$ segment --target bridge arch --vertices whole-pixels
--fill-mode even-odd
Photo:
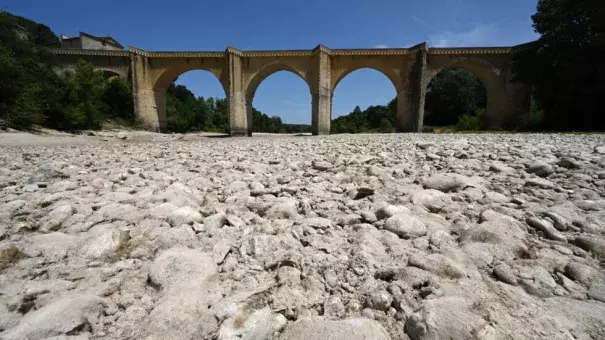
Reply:
[[[393,77],[378,69],[370,67],[355,67],[347,70],[341,73],[338,78],[334,80],[335,86],[331,93],[332,97],[331,122],[331,132],[339,133],[346,132],[365,131],[362,129],[379,130],[385,132],[394,130],[397,125],[396,112],[391,113],[390,109],[396,110],[397,105],[388,106],[392,100],[397,97],[397,86]],[[371,110],[370,120],[363,126],[357,126],[345,118],[339,118],[350,114],[358,107],[362,110]],[[386,111],[380,107],[388,107]],[[354,98],[354,104],[349,99]]]
[[[151,88],[155,99],[155,110],[157,113],[157,123],[161,128],[166,128],[166,92],[169,86],[181,75],[187,72],[199,70],[208,72],[214,75],[219,82],[226,96],[228,97],[228,79],[226,79],[226,72],[223,72],[224,68],[224,61],[222,58],[218,59],[210,58],[206,59],[182,58],[170,60],[162,59],[158,58],[155,62],[155,66],[150,75]]]
[[[97,68],[97,70],[103,72],[104,77],[107,79],[111,78],[116,76],[124,79],[128,78],[128,70],[126,69],[103,68]]]
[[[306,70],[291,64],[279,61],[275,61],[264,65],[260,68],[250,75],[244,87],[245,91],[246,113],[247,126],[249,137],[252,133],[253,127],[253,101],[259,86],[266,79],[274,74],[283,71],[291,73],[299,77],[304,81],[308,88],[310,94],[312,89],[310,82],[307,78]]]
[[[474,57],[451,57],[446,61],[440,61],[439,63],[429,64],[425,81],[424,88],[426,88],[437,74],[446,69],[464,69],[474,74],[481,82],[485,88],[486,92],[486,118],[490,126],[496,126],[504,117],[506,113],[506,92],[503,71],[485,59]]]
[[[154,90],[159,89],[165,89],[181,75],[187,72],[192,71],[198,70],[205,71],[212,73],[217,79],[220,83],[225,93],[228,93],[228,84],[225,84],[224,80],[221,79],[221,72],[215,68],[209,67],[203,67],[191,65],[179,65],[179,66],[171,68],[161,70],[157,75],[153,82],[153,86]]]
[[[333,95],[339,83],[350,74],[360,70],[367,69],[373,70],[378,72],[385,76],[391,82],[395,90],[398,94],[401,90],[403,85],[399,77],[394,71],[375,66],[357,65],[349,68],[334,70],[333,73],[333,77],[331,91]]]

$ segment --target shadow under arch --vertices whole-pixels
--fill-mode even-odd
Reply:
[[[253,100],[259,86],[265,79],[279,72],[285,71],[294,74],[302,79],[309,89],[309,93],[311,94],[311,87],[305,73],[288,64],[281,62],[277,62],[265,66],[251,76],[249,81],[245,86],[245,98],[246,106],[247,132],[248,136],[252,136],[253,126]]]
[[[480,59],[471,59],[461,58],[450,62],[429,71],[425,80],[424,88],[426,88],[437,75],[444,70],[453,69],[462,69],[471,72],[478,78],[485,88],[486,94],[486,108],[485,113],[488,121],[488,125],[494,125],[502,120],[505,115],[505,90],[500,73],[501,71],[488,62]]]

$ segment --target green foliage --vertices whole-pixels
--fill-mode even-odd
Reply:
[[[283,124],[286,133],[292,134],[295,133],[309,133],[313,130],[312,129],[311,125],[303,124]]]
[[[281,118],[277,117],[271,117],[253,108],[253,131],[256,132],[281,133],[285,133],[286,131],[281,120]]]
[[[486,89],[479,79],[470,71],[463,69],[446,69],[437,74],[428,86],[426,95],[424,123],[428,125],[443,126],[456,124],[460,116],[466,115],[473,116],[477,109],[486,108]]]
[[[475,131],[484,130],[487,126],[486,122],[485,111],[484,109],[478,109],[474,115],[466,115],[460,116],[458,121],[456,125],[456,130],[461,131]]]
[[[61,79],[51,68],[49,55],[44,48],[35,44],[36,40],[50,42],[57,37],[45,26],[38,25],[31,21],[5,12],[0,12],[0,118],[5,119],[13,126],[19,128],[29,128],[33,124],[38,124],[49,120],[61,106],[63,85]]]
[[[39,99],[43,98],[41,87],[37,84],[29,84],[26,86],[21,88],[9,115],[8,120],[10,125],[22,129],[27,129],[34,125],[41,124],[44,120],[44,103]]]
[[[107,117],[114,119],[123,124],[130,125],[137,125],[137,118],[135,114],[131,82],[126,79],[119,77],[111,77],[108,81],[104,95],[104,101],[107,105]]]
[[[59,122],[58,128],[71,130],[88,129],[99,129],[103,121],[105,113],[108,109],[108,105],[105,102],[105,93],[107,86],[107,82],[104,77],[102,72],[95,70],[93,65],[81,60],[75,66],[75,71],[65,73],[64,79],[67,86],[66,97],[68,103],[65,115],[64,120]]]
[[[204,131],[229,133],[229,104],[227,99],[211,98],[205,99],[201,97],[196,98],[194,94],[182,85],[171,84],[167,90],[166,99],[166,114],[167,130],[173,132]],[[271,117],[253,108],[252,110],[253,128],[253,132],[286,133],[286,128],[279,117]]]
[[[211,98],[205,99],[202,97],[196,98],[194,94],[182,85],[171,84],[167,90],[166,99],[166,114],[167,130],[174,132],[202,131],[221,132],[229,133],[228,102],[226,99]]]
[[[395,99],[394,99],[386,105],[370,106],[366,110],[362,111],[359,106],[355,107],[354,111],[347,115],[339,117],[333,120],[331,124],[331,133],[355,133],[378,132],[393,132],[395,129],[396,116],[397,112]]]
[[[0,43],[0,118],[9,116],[8,115],[9,110],[13,104],[19,89],[20,75],[23,71],[19,62],[12,51]]]
[[[380,122],[379,128],[379,132],[383,133],[387,133],[394,132],[392,123],[387,119],[386,118],[382,118]]]
[[[521,47],[515,55],[514,68],[517,80],[521,82],[534,85],[534,96],[543,108],[543,128],[557,130],[605,130],[605,101],[603,97],[605,90],[605,69],[603,65],[603,55],[605,55],[605,7],[601,1],[589,0],[539,0],[536,14],[532,16],[535,30],[541,35],[537,42]],[[537,112],[530,121],[539,121]]]
[[[506,130],[513,131],[540,131],[544,130],[545,122],[545,116],[544,111],[537,101],[532,100],[530,110],[531,111],[527,113],[519,111],[513,115],[505,119],[503,126]]]

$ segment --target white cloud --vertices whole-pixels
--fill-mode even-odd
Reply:
[[[374,48],[379,49],[383,49],[388,48],[388,46],[383,44],[377,44],[379,45],[375,45]]]
[[[429,35],[429,45],[433,47],[461,47],[488,46],[503,43],[501,34],[499,34],[499,27],[495,24],[475,24],[470,30],[458,32],[446,31]]]

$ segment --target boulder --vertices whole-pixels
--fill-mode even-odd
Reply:
[[[71,216],[72,216],[75,210],[71,205],[61,205],[50,212],[45,219],[41,228],[40,229],[45,232],[54,231],[60,228],[63,222],[67,220]]]
[[[543,232],[546,237],[553,240],[558,241],[566,242],[567,240],[564,235],[563,235],[558,231],[555,228],[550,222],[535,217],[531,217],[527,219],[528,225]]]
[[[577,236],[573,241],[574,244],[581,248],[594,254],[597,259],[601,260],[605,260],[605,239],[597,237],[587,236]]]
[[[478,185],[469,178],[465,176],[459,174],[451,173],[441,173],[432,176],[425,180],[423,183],[424,188],[437,190],[443,192],[457,192],[463,190],[468,187],[475,187]]]
[[[427,234],[427,229],[424,223],[415,217],[408,214],[401,213],[393,216],[386,220],[385,225],[385,229],[394,233],[403,238],[410,238],[419,237],[423,236]]]
[[[407,333],[411,340],[440,340],[445,339],[468,340],[473,340],[477,339],[476,334],[487,325],[485,320],[481,316],[476,314],[471,311],[471,302],[462,298],[454,297],[446,297],[430,300],[425,300],[424,305],[414,312],[407,320],[405,326]]]
[[[130,237],[128,233],[114,228],[104,228],[103,230],[91,231],[91,235],[85,239],[79,248],[78,255],[84,258],[92,260],[115,259],[120,255],[118,253],[121,248],[125,247]]]
[[[193,280],[197,282],[202,282],[217,272],[217,267],[211,255],[197,250],[179,247],[175,247],[165,251],[156,258],[151,265],[149,271],[149,278],[155,284],[164,288],[168,288],[181,285]]]
[[[287,198],[280,198],[274,202],[265,213],[264,216],[270,219],[296,219],[299,215],[297,209],[297,202],[295,199]]]
[[[284,340],[302,340],[319,339],[342,340],[390,340],[390,337],[381,324],[374,320],[359,318],[331,321],[318,317],[316,318],[302,318],[289,325],[281,335],[279,339]]]
[[[416,267],[427,271],[442,277],[456,279],[466,277],[466,272],[463,266],[455,262],[451,259],[441,254],[431,254],[426,256],[418,255],[414,255],[409,258],[408,263],[409,266]]]
[[[410,211],[409,209],[403,206],[388,205],[384,205],[382,206],[376,210],[375,214],[376,218],[380,220],[389,218],[397,214],[402,213],[409,213]]]
[[[554,168],[549,164],[543,161],[537,160],[539,161],[535,161],[528,167],[527,171],[536,175],[540,177],[546,177],[554,173]]]
[[[195,222],[200,222],[204,219],[201,214],[193,208],[188,206],[184,206],[173,211],[168,215],[167,220],[173,227],[177,227],[183,224],[187,224],[191,225]]]
[[[62,336],[81,329],[90,325],[96,324],[103,311],[103,300],[97,296],[81,294],[75,294],[63,297],[39,309],[26,314],[17,326],[2,334],[1,339],[19,340],[42,339],[54,336]]]

